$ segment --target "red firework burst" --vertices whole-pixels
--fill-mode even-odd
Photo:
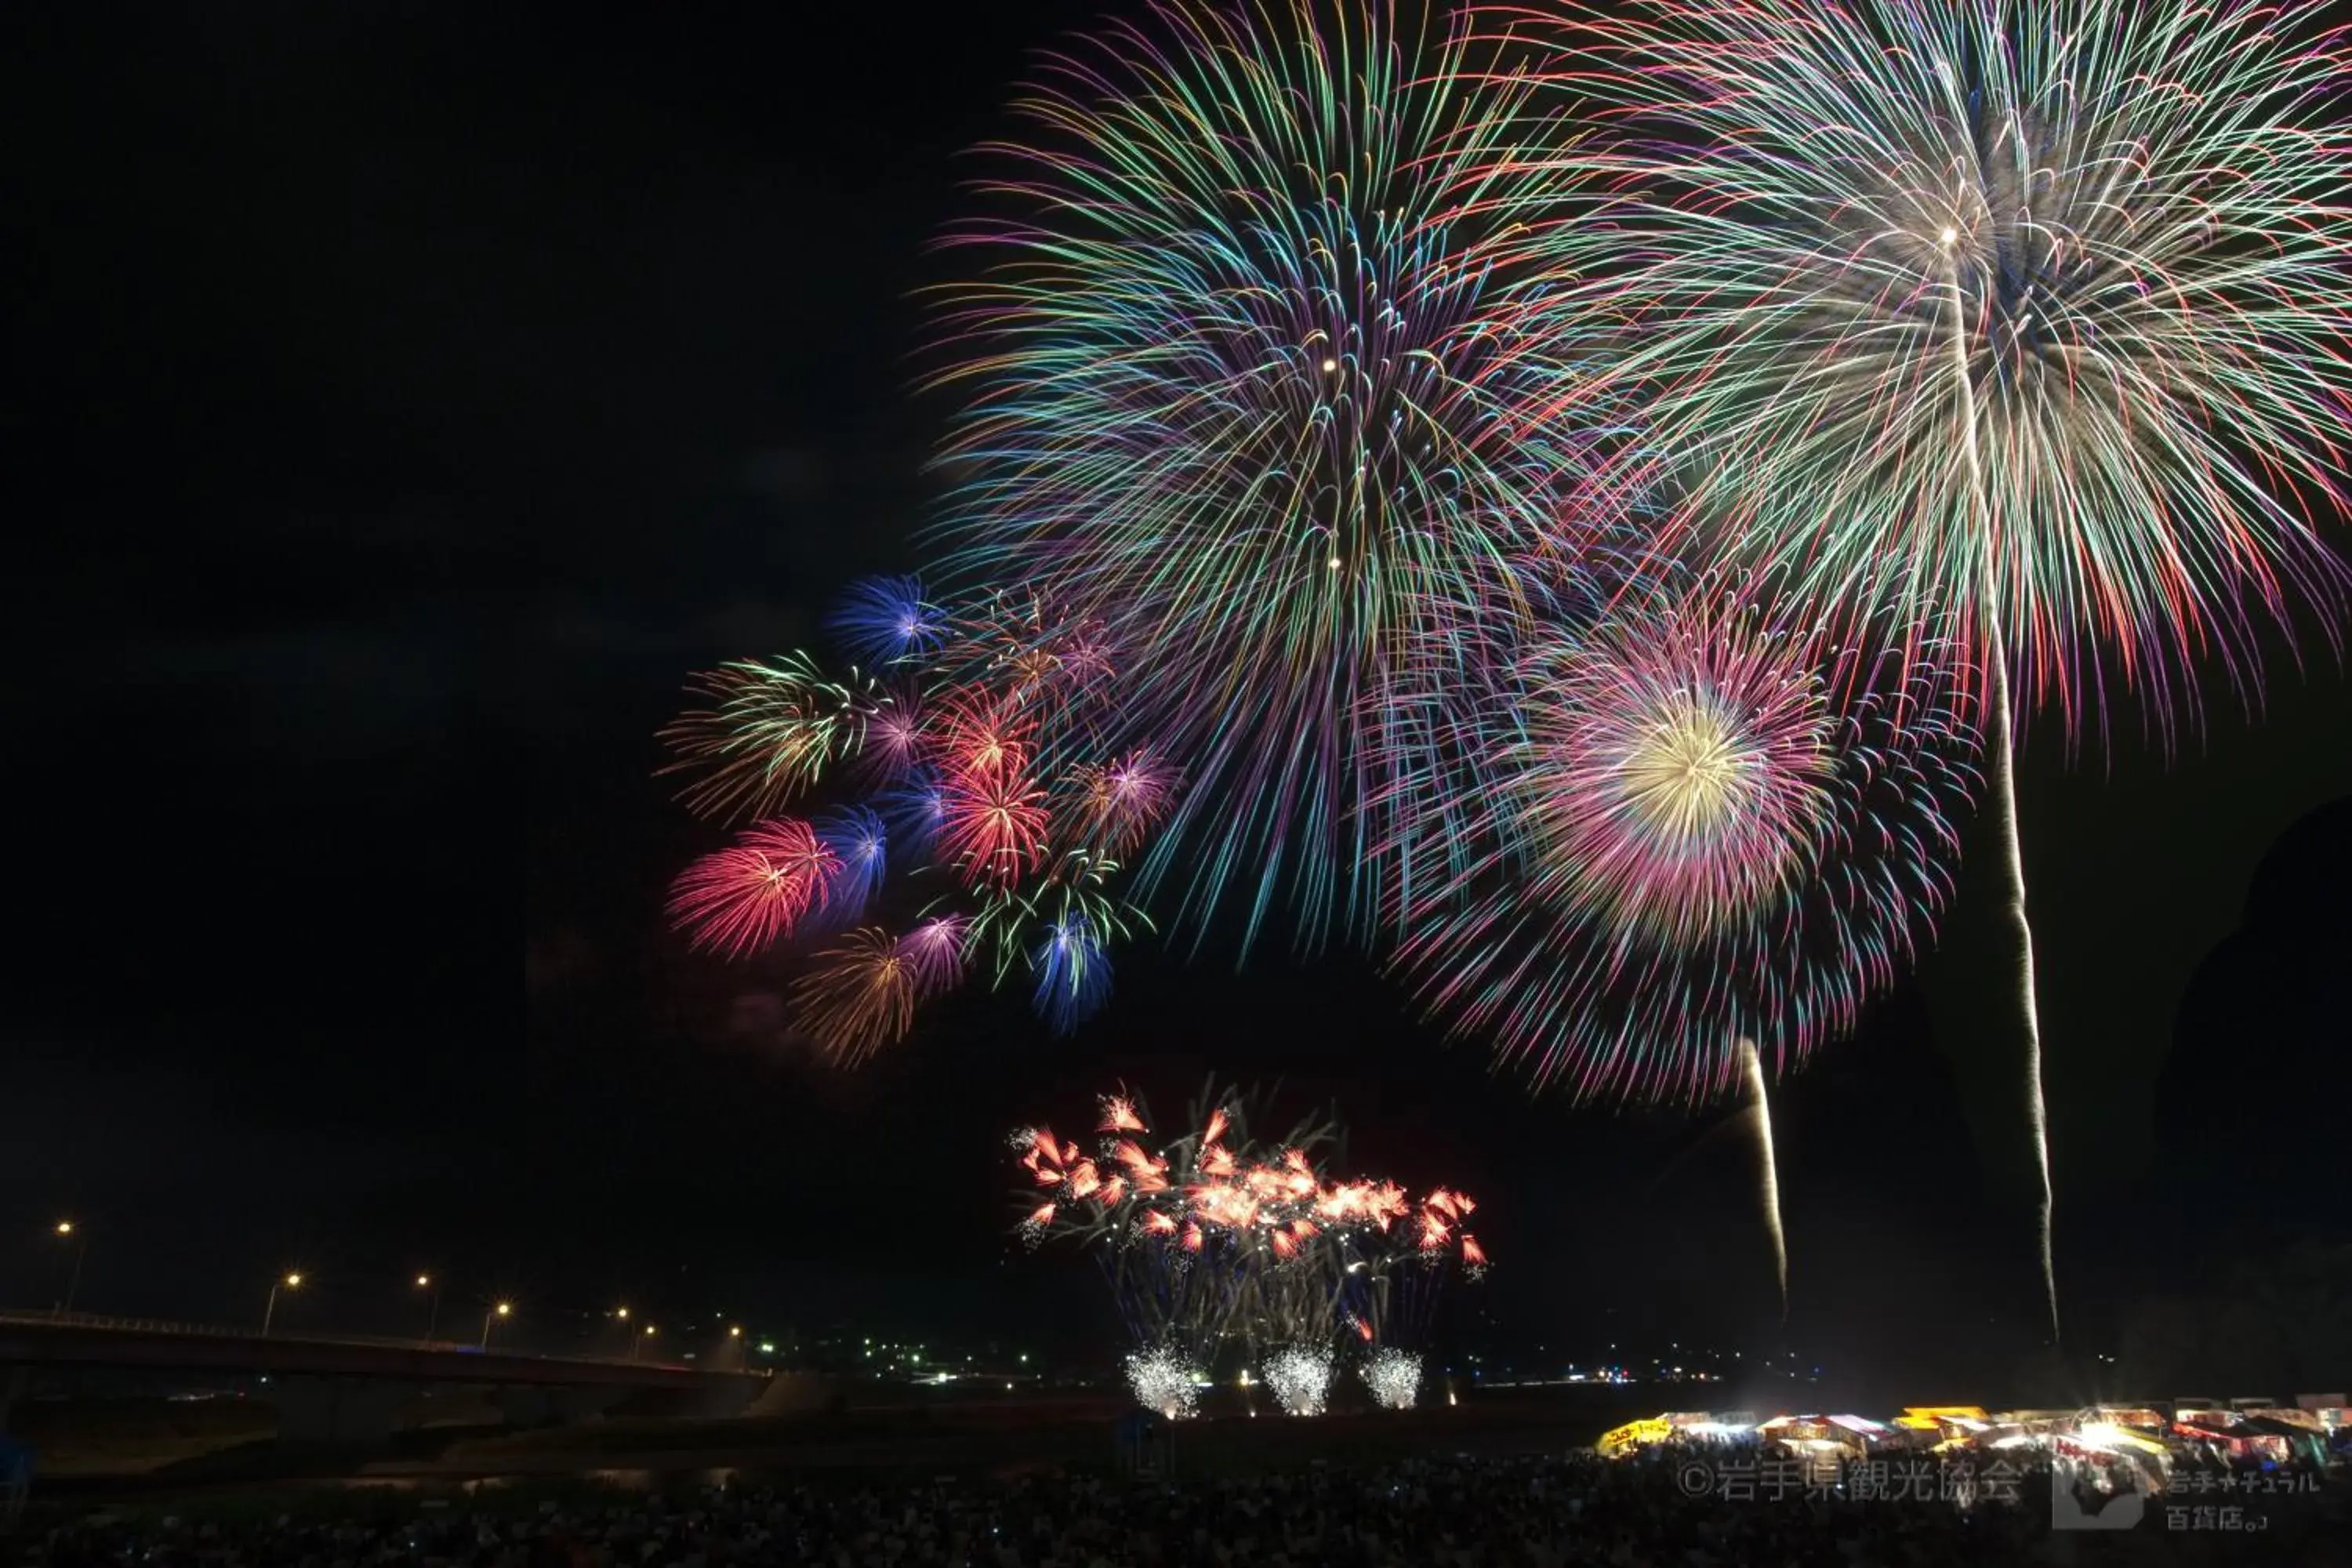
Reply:
[[[674,882],[667,910],[674,927],[689,931],[694,945],[740,958],[760,951],[788,933],[823,898],[827,880],[837,868],[835,858],[806,821],[782,817],[755,825],[741,834],[734,846],[696,860]]]

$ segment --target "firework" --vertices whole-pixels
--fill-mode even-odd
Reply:
[[[911,1026],[919,994],[919,972],[901,940],[874,927],[850,932],[840,944],[817,954],[811,968],[797,982],[793,992],[803,1027],[836,1063],[855,1063],[901,1038]]]
[[[992,216],[950,237],[979,276],[947,293],[941,325],[956,360],[938,379],[970,395],[945,460],[966,476],[944,530],[959,572],[1034,585],[1051,602],[1083,608],[1122,655],[1108,731],[1116,750],[1152,742],[1182,761],[1191,784],[1139,868],[1145,887],[1171,885],[1180,919],[1238,910],[1246,945],[1277,898],[1291,898],[1304,943],[1370,925],[1379,844],[1363,813],[1416,758],[1370,740],[1361,715],[1396,697],[1405,643],[1461,617],[1517,613],[1510,557],[1559,530],[1583,464],[1559,318],[1526,333],[1482,213],[1525,89],[1470,66],[1466,35],[1423,36],[1378,2],[1164,0],[1145,26],[1118,26],[1055,62],[1018,108],[1027,139],[986,150],[1008,171],[982,193]]]
[[[1797,661],[1759,655],[1748,640],[1703,607],[1602,637],[1597,647],[1557,647],[1528,677],[1534,689],[1525,708],[1525,754],[1555,764],[1515,769],[1507,776],[1507,809],[1575,884],[1573,891],[1621,928],[1644,928],[1661,942],[1686,946],[1748,916],[1788,881],[1824,807],[1835,762],[1826,752],[1825,695],[1811,671]]]
[[[1327,1344],[1286,1345],[1268,1359],[1263,1377],[1284,1413],[1295,1416],[1314,1416],[1323,1414],[1334,1372],[1333,1355]]]
[[[912,580],[887,579],[855,589],[831,622],[843,637],[887,667],[883,679],[830,677],[806,655],[730,667],[703,684],[711,700],[671,727],[670,739],[702,773],[696,799],[708,807],[782,798],[838,776],[862,793],[815,814],[820,866],[762,839],[702,861],[678,885],[674,912],[704,943],[740,954],[785,936],[835,935],[919,899],[920,918],[887,954],[877,938],[808,958],[807,984],[793,987],[801,1021],[845,1064],[871,1052],[857,987],[869,980],[893,1040],[906,1031],[897,1009],[940,994],[976,971],[998,985],[1026,967],[1039,1012],[1062,1031],[1101,1006],[1110,988],[1109,946],[1148,921],[1117,894],[1118,851],[1145,843],[1177,795],[1179,773],[1151,744],[1112,750],[1096,733],[1098,700],[1114,670],[1110,644],[1097,622],[1056,611],[1039,595],[991,594],[942,608]]]
[[[1558,15],[1561,91],[1615,116],[1616,133],[1570,158],[1622,195],[1608,223],[1565,213],[1534,241],[1573,274],[1595,254],[1641,257],[1609,285],[1640,326],[1616,374],[1644,384],[1651,436],[1730,528],[1724,544],[1831,619],[1853,610],[1902,626],[1952,624],[1985,709],[2025,1042],[2027,1117],[2042,1156],[2043,1271],[2049,1276],[2049,1172],[2032,961],[2011,768],[2013,679],[2081,733],[2121,679],[2164,733],[2197,703],[2192,661],[2215,656],[2242,694],[2258,681],[2263,628],[2291,636],[2303,604],[2333,640],[2343,623],[2345,572],[2309,519],[2344,507],[2340,440],[2352,388],[2352,216],[2340,104],[2347,56],[2321,8],[2232,1],[2176,8],[2124,0],[1751,0],[1699,6],[1641,0],[1627,20]]]
[[[911,857],[919,859],[930,854],[946,822],[946,796],[942,784],[927,774],[919,773],[881,793],[874,803],[885,819],[887,835]]]
[[[2259,666],[2252,617],[2284,621],[2296,597],[2315,600],[2339,626],[2343,569],[2304,515],[2298,488],[2343,505],[2339,443],[2352,384],[2352,226],[2347,139],[2336,104],[2347,74],[2343,37],[2310,8],[2230,1],[2180,9],[2117,1],[1765,0],[1694,6],[1640,0],[1622,23],[1587,16],[1566,24],[1561,89],[1612,108],[1622,132],[1570,159],[1606,166],[1623,196],[1608,223],[1557,222],[1540,238],[1575,273],[1596,244],[1643,259],[1610,283],[1641,324],[1619,374],[1645,381],[1649,433],[1714,509],[1740,521],[1726,545],[1775,569],[1814,607],[1892,609],[1898,626],[1957,620],[1965,645],[2071,713],[2098,698],[2093,651],[2107,646],[2163,710],[2192,693],[2177,677],[2210,651],[2244,679]]]
[[[1029,956],[1035,981],[1034,998],[1037,1012],[1057,1034],[1067,1034],[1094,1015],[1107,997],[1111,981],[1111,964],[1100,935],[1084,913],[1075,910],[1046,927],[1045,936]]]
[[[1888,983],[1948,893],[1952,813],[1966,805],[1968,731],[1949,682],[1925,658],[1811,641],[1701,583],[1657,592],[1587,627],[1546,627],[1512,662],[1500,689],[1465,709],[1465,740],[1498,758],[1493,809],[1460,858],[1417,879],[1399,963],[1436,1012],[1583,1097],[1700,1100],[1728,1091],[1738,1078],[1738,1038],[1766,1040],[1784,1066],[1850,1026],[1865,997]]]
[[[1014,1136],[1023,1177],[1015,1196],[1015,1230],[1028,1245],[1064,1238],[1097,1253],[1138,1350],[1177,1346],[1190,1364],[1209,1364],[1226,1342],[1239,1342],[1254,1360],[1323,1345],[1328,1384],[1330,1342],[1344,1321],[1367,1345],[1402,1347],[1426,1332],[1443,1279],[1457,1257],[1468,1273],[1484,1268],[1485,1254],[1462,1226],[1476,1205],[1458,1190],[1436,1188],[1416,1206],[1397,1184],[1374,1178],[1334,1179],[1324,1165],[1340,1136],[1336,1122],[1314,1117],[1294,1124],[1281,1141],[1263,1143],[1251,1135],[1252,1100],[1212,1084],[1193,1108],[1191,1133],[1161,1146],[1152,1141],[1149,1113],[1125,1091],[1102,1099],[1093,1149],[1037,1126]]]
[[[926,690],[914,682],[895,683],[870,709],[858,760],[865,777],[887,787],[903,788],[920,779],[931,741],[925,710]]]
[[[1423,1371],[1422,1358],[1416,1353],[1391,1345],[1377,1348],[1360,1367],[1360,1375],[1379,1405],[1391,1410],[1407,1410],[1415,1405]]]
[[[846,592],[827,621],[827,626],[857,661],[877,667],[917,661],[937,651],[947,640],[950,621],[944,611],[928,601],[923,584],[915,577],[886,577],[863,580]]]
[[[1105,856],[1120,857],[1133,850],[1163,818],[1173,802],[1180,779],[1173,768],[1149,748],[1141,748],[1108,764],[1085,766],[1078,772],[1076,806],[1078,824],[1075,837],[1097,847]]]
[[[726,818],[772,816],[816,782],[831,764],[856,751],[863,739],[867,717],[881,698],[872,683],[860,678],[831,680],[804,655],[793,654],[774,661],[737,661],[697,679],[694,688],[704,704],[688,710],[662,732],[678,759],[662,771],[695,774],[680,795],[699,815]]]
[[[1129,1355],[1125,1363],[1128,1382],[1140,1405],[1171,1420],[1187,1418],[1196,1415],[1201,1369],[1174,1349],[1161,1345]]]
[[[1751,1109],[1758,1132],[1761,1205],[1774,1253],[1777,1278],[1784,1321],[1788,1304],[1788,1269],[1785,1234],[1782,1229],[1776,1157],[1767,1088],[1759,1056],[1752,1040],[1743,1038],[1737,1044],[1742,1069],[1752,1101]]]
[[[821,905],[837,864],[831,850],[806,822],[786,817],[759,824],[740,834],[733,846],[696,861],[675,880],[668,908],[673,924],[692,931],[694,943],[739,959],[766,948],[791,931],[812,910]]]
[[[862,917],[881,889],[887,863],[887,831],[881,816],[865,806],[851,806],[825,814],[817,820],[815,833],[833,860],[833,868],[824,883],[822,911],[830,921],[845,924]]]
[[[1045,856],[1050,813],[1046,793],[1016,767],[1001,767],[989,771],[975,769],[943,784],[940,797],[940,847],[969,884],[1007,887],[1033,872]]]
[[[928,917],[918,923],[899,942],[902,956],[907,960],[919,996],[933,995],[952,990],[961,984],[963,974],[963,946],[968,921],[961,915],[948,914]]]

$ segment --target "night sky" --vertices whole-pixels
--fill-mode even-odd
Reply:
[[[552,1320],[621,1300],[790,1321],[1100,1338],[1105,1320],[1082,1266],[1021,1258],[1005,1246],[1006,1131],[1037,1115],[1069,1130],[1120,1079],[1172,1112],[1211,1071],[1342,1102],[1355,1165],[1469,1186],[1501,1267],[1475,1301],[1504,1342],[1590,1358],[1611,1341],[1794,1343],[1946,1386],[2012,1365],[2039,1341],[2028,1152],[1979,840],[1943,947],[1848,1040],[1779,1092],[1795,1306],[1781,1331],[1745,1125],[1729,1113],[1579,1111],[1490,1074],[1477,1046],[1444,1047],[1365,963],[1122,952],[1114,1005],[1069,1041],[1048,1040],[1017,995],[962,999],[874,1068],[846,1079],[815,1067],[776,1021],[777,975],[691,960],[658,918],[667,877],[716,839],[668,800],[654,736],[691,670],[809,641],[827,597],[856,573],[909,567],[932,495],[921,464],[949,410],[909,391],[927,239],[958,209],[959,149],[992,132],[1024,56],[1095,7],[1029,4],[940,14],[762,6],[499,20],[496,7],[249,6],[94,28],[79,7],[23,7],[5,24],[31,131],[13,139],[10,447],[20,479],[8,582],[12,937],[0,1005],[0,1299],[44,1307],[54,1298],[58,1215],[90,1231],[83,1306],[209,1320],[252,1316],[275,1269],[310,1270],[315,1327],[382,1324],[418,1267]],[[2097,1349],[2137,1291],[2299,1237],[2352,1240],[2340,1200],[2352,1042],[2352,689],[2317,634],[2302,672],[2283,654],[2256,721],[2216,687],[2205,731],[2165,755],[2126,713],[2104,747],[2036,730],[2019,775],[2039,957],[2070,1342]]]

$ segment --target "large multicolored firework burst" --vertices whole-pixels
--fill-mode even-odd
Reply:
[[[1462,708],[1463,746],[1499,759],[1486,810],[1452,841],[1457,863],[1413,879],[1398,963],[1440,1016],[1583,1097],[1703,1100],[1730,1091],[1741,1078],[1740,1039],[1759,1039],[1784,1068],[1853,1023],[1864,1000],[1890,980],[1948,893],[1952,814],[1967,805],[1969,734],[1948,676],[1926,658],[1819,643],[1703,584],[1623,598],[1608,615],[1582,624],[1548,626],[1519,650],[1496,690]],[[1444,795],[1414,808],[1465,820],[1458,802]]]
[[[1566,162],[1622,193],[1608,224],[1580,211],[1541,225],[1535,245],[1576,274],[1600,247],[1637,258],[1609,287],[1640,329],[1611,374],[1642,383],[1652,445],[1713,510],[1738,520],[1727,545],[1832,621],[1846,612],[1954,627],[1988,709],[1994,800],[2018,943],[2029,1118],[2042,1161],[2042,1258],[2056,1322],[2040,1036],[2011,765],[2014,679],[2071,721],[2104,721],[2107,670],[2141,693],[2159,730],[2196,706],[2192,660],[2214,656],[2242,691],[2259,676],[2259,628],[2290,632],[2304,603],[2333,639],[2342,623],[2346,572],[2312,526],[2306,503],[2345,504],[2341,434],[2352,405],[2352,145],[2339,108],[2352,57],[2318,6],[2231,0],[2171,7],[2125,0],[1751,0],[1701,5],[1640,0],[1627,11],[1498,9],[1495,21],[1559,45],[1556,83],[1580,107],[1599,105],[1612,130]]]
[[[1580,276],[1604,252],[1627,263],[1598,284],[1636,326],[1609,374],[1643,385],[1644,460],[1660,453],[1711,515],[1738,520],[1723,542],[1829,618],[1847,609],[1950,628],[1974,654],[2004,648],[2032,695],[2075,713],[2101,698],[2100,649],[2125,678],[2146,684],[2158,720],[2191,698],[2190,660],[2214,655],[2242,681],[2259,666],[2254,622],[2287,623],[2298,599],[2341,611],[2345,572],[2309,521],[2307,499],[2344,505],[2342,433],[2352,406],[2352,139],[2336,107],[2352,61],[2315,6],[2232,0],[2171,7],[2120,0],[1638,0],[1605,17],[1580,7],[1489,12],[1488,25],[1558,44],[1558,83],[1606,128],[1562,158],[1583,176],[1603,169],[1618,196],[1601,223],[1587,210],[1532,227],[1533,243]]]
[[[1230,910],[1245,945],[1286,900],[1304,945],[1370,926],[1384,836],[1367,811],[1414,757],[1369,742],[1363,718],[1421,670],[1398,658],[1454,619],[1518,614],[1514,554],[1544,547],[1566,520],[1593,418],[1573,394],[1575,338],[1554,314],[1530,335],[1485,213],[1526,92],[1499,71],[1474,68],[1465,31],[1423,34],[1384,4],[1162,0],[1141,26],[1118,25],[1052,58],[1017,108],[1024,135],[983,150],[1007,172],[982,187],[989,216],[949,237],[974,277],[943,295],[941,331],[953,362],[935,379],[970,396],[943,461],[962,481],[943,531],[960,570],[989,582],[1019,581],[1100,619],[1126,658],[1113,733],[1178,756],[1194,784],[1140,868],[1145,887],[1170,886],[1171,916],[1196,924]]]

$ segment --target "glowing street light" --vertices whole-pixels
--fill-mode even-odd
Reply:
[[[499,1321],[508,1318],[511,1312],[511,1303],[499,1301],[486,1312],[481,1337],[480,1349],[487,1351],[493,1324]]]
[[[415,1279],[415,1289],[428,1293],[429,1301],[427,1331],[424,1342],[429,1344],[433,1341],[437,1331],[439,1289],[429,1273],[419,1273]]]
[[[87,1245],[87,1235],[79,1232],[71,1219],[60,1219],[54,1227],[54,1235],[62,1241],[71,1241],[75,1247],[68,1284],[56,1315],[61,1316],[72,1313]]]
[[[299,1272],[290,1272],[273,1281],[267,1302],[261,1331],[262,1337],[268,1337],[274,1317],[275,1304],[280,1289],[293,1290],[301,1287],[303,1276]]]
[[[633,1362],[638,1359],[639,1352],[646,1341],[656,1335],[656,1327],[648,1323],[645,1328],[643,1335],[633,1338],[630,1358]]]

